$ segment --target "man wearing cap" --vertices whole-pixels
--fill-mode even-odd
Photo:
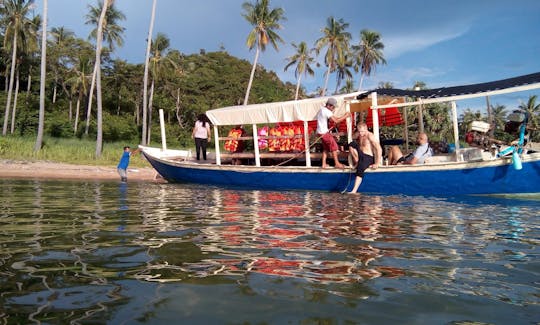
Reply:
[[[337,124],[349,117],[351,113],[345,113],[344,115],[337,117],[333,114],[333,112],[337,104],[337,99],[330,97],[323,108],[322,106],[317,115],[317,128],[316,132],[321,138],[323,146],[322,163],[322,169],[327,167],[326,159],[329,151],[332,154],[336,168],[344,168],[345,166],[339,162],[338,156],[338,152],[339,148],[337,143],[333,135],[329,132],[328,125],[328,121],[331,120],[336,124]]]

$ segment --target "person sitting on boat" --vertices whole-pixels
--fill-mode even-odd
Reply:
[[[369,132],[366,124],[361,122],[357,126],[357,134],[358,142],[352,141],[349,145],[349,151],[353,159],[354,164],[356,167],[356,176],[354,186],[350,193],[356,193],[363,179],[364,173],[367,168],[377,169],[380,164],[382,155],[382,149],[379,142],[371,132]]]
[[[433,156],[433,151],[428,142],[428,138],[426,133],[419,133],[417,137],[417,144],[419,145],[414,152],[404,156],[401,150],[398,146],[394,146],[390,147],[390,150],[388,155],[388,159],[391,165],[404,164],[424,164],[426,158]]]
[[[345,166],[339,162],[338,156],[338,152],[339,148],[337,143],[333,135],[329,131],[328,125],[328,121],[331,120],[336,124],[337,124],[349,117],[351,113],[346,113],[338,117],[335,116],[333,112],[337,104],[337,100],[334,98],[329,98],[326,103],[325,106],[320,109],[317,115],[317,129],[316,131],[319,137],[321,137],[322,142],[323,146],[322,163],[322,169],[327,167],[326,159],[329,151],[333,155],[334,163],[336,168],[344,168]]]

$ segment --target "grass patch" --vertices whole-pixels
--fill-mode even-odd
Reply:
[[[138,145],[127,143],[104,143],[101,158],[95,158],[95,151],[96,145],[95,141],[78,139],[68,139],[45,137],[43,142],[42,149],[34,153],[35,137],[22,137],[6,136],[0,138],[0,159],[32,161],[46,161],[85,165],[113,166],[117,165],[122,154],[124,145],[130,145],[134,151]],[[145,167],[151,166],[139,155],[136,155],[131,158],[130,166]]]

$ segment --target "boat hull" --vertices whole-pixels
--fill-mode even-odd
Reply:
[[[442,195],[447,196],[477,194],[516,194],[540,192],[540,154],[524,155],[521,170],[516,170],[512,165],[511,157],[489,161],[440,163],[410,166],[395,166],[381,167],[376,170],[367,170],[359,191],[365,193],[419,195]],[[352,190],[355,178],[354,170],[350,169],[341,170],[332,168],[324,169],[317,167],[295,167],[291,166],[279,167],[266,167],[205,164],[198,164],[187,161],[176,161],[156,155],[156,151],[142,149],[143,153],[150,163],[163,178],[170,182],[179,183],[185,182],[236,188],[268,190],[307,190],[340,192]]]

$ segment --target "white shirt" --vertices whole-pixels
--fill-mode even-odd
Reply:
[[[328,128],[328,122],[329,118],[333,116],[333,112],[326,107],[324,105],[319,111],[317,115],[317,131],[316,129],[317,134],[324,134],[328,133],[329,129]]]
[[[195,123],[195,127],[194,138],[206,139],[208,138],[209,128],[209,124],[208,122],[204,123],[206,124],[206,127],[203,126],[202,122],[197,120]]]

